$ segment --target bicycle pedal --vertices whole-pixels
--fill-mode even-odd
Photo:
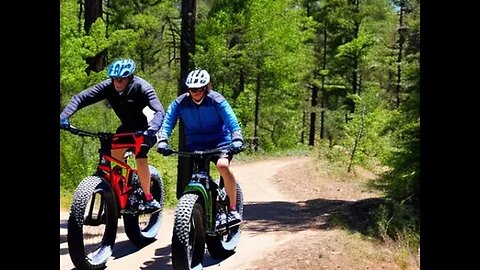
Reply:
[[[236,223],[231,225],[229,224],[223,224],[216,226],[216,230],[221,233],[222,233],[229,230],[238,229],[241,224],[241,222]]]

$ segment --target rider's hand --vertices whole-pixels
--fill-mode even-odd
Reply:
[[[232,143],[233,151],[234,153],[238,153],[244,150],[244,148],[243,141],[239,140],[234,140]]]
[[[63,129],[67,129],[70,125],[68,118],[63,118],[65,119],[60,119],[60,128]]]
[[[165,156],[171,155],[173,152],[173,150],[168,146],[168,142],[166,141],[160,141],[157,146],[157,152]]]
[[[148,132],[148,130],[143,133],[143,141],[142,145],[149,147],[147,148],[152,148],[157,142],[157,135],[156,137],[154,133],[152,135],[152,132]]]

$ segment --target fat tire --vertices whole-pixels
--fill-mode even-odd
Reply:
[[[118,221],[116,200],[113,191],[108,183],[98,176],[88,176],[82,180],[76,189],[74,194],[69,217],[67,238],[70,258],[76,269],[81,270],[104,269],[107,261],[111,255],[115,243]],[[97,250],[96,254],[90,258],[86,252],[83,234],[84,216],[86,211],[86,207],[95,193],[100,193],[103,199],[105,210],[104,214],[106,223],[103,238],[100,245]]]
[[[229,236],[226,240],[224,237],[226,236],[218,234],[213,236],[207,235],[206,239],[206,243],[207,247],[209,253],[212,258],[220,259],[224,259],[230,256],[235,253],[236,245],[237,247],[240,237],[240,232],[241,234],[240,225],[234,229],[228,232]],[[236,203],[237,211],[243,219],[243,193],[240,185],[237,181],[236,196]]]
[[[204,205],[202,200],[198,194],[184,194],[179,200],[174,215],[174,225],[172,239],[172,264],[173,270],[202,269],[202,265],[205,252],[205,228],[206,222]]]
[[[159,230],[161,225],[163,209],[165,202],[165,189],[164,185],[163,180],[158,170],[154,166],[149,165],[151,176],[151,192],[153,196],[159,203],[161,207],[160,211],[158,211],[152,214],[146,214],[149,221],[147,225],[142,228],[139,223],[140,221],[140,215],[123,215],[123,219],[125,229],[125,233],[132,243],[139,247],[145,246],[151,243],[156,240],[156,236]]]

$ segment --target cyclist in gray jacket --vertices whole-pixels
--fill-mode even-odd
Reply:
[[[145,203],[139,206],[141,211],[148,212],[154,212],[160,210],[160,204],[155,200],[150,192],[150,181],[151,177],[148,164],[148,155],[149,149],[155,145],[157,139],[156,135],[163,120],[164,113],[164,109],[158,98],[154,89],[147,81],[133,74],[137,65],[130,59],[120,59],[111,63],[108,69],[108,74],[109,78],[73,96],[60,115],[60,126],[65,127],[69,126],[69,117],[82,108],[98,102],[102,100],[107,100],[115,113],[121,121],[121,125],[117,128],[116,133],[142,132],[144,136],[144,142],[135,158],[142,188],[145,195]],[[122,160],[127,149],[112,149],[112,156],[117,159]],[[153,118],[149,122],[147,117],[143,111],[147,107],[154,111]]]

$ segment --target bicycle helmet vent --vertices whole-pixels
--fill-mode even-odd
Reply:
[[[197,69],[198,70],[194,70],[189,73],[185,82],[187,87],[190,88],[198,88],[202,87],[206,85],[210,82],[210,77],[209,73],[205,70]]]
[[[130,59],[119,59],[121,60],[116,60],[110,64],[109,68],[108,69],[108,76],[111,78],[125,78],[131,75],[133,75],[136,68],[136,65],[134,61]]]

